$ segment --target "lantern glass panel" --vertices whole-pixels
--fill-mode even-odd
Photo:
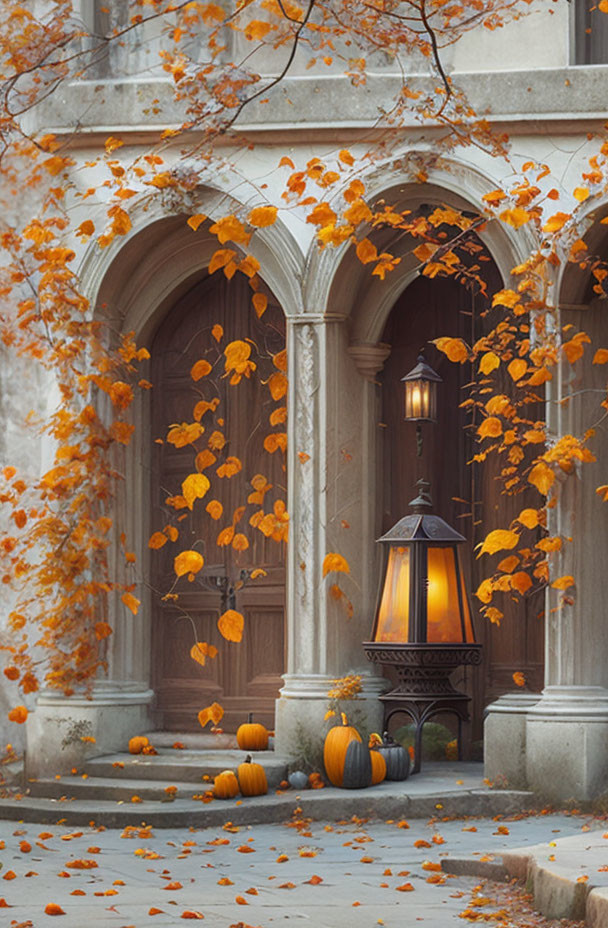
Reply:
[[[458,586],[458,575],[456,567],[456,549],[452,546],[443,548],[431,546],[427,550],[428,577],[427,594],[427,642],[432,643],[463,643],[463,634],[461,620],[461,610]]]
[[[375,639],[378,642],[407,642],[409,635],[410,568],[410,550],[408,546],[390,547],[385,582],[378,617]]]
[[[436,418],[436,383],[425,379],[416,379],[418,380],[405,381],[405,419],[418,420],[420,419],[434,421]]]

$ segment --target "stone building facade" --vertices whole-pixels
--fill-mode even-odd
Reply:
[[[276,224],[255,234],[249,247],[261,265],[260,276],[285,316],[290,378],[287,427],[290,536],[286,562],[285,661],[276,707],[276,744],[280,751],[292,750],[295,728],[319,731],[332,679],[350,671],[363,674],[362,706],[373,729],[381,726],[380,694],[387,684],[367,663],[360,643],[369,637],[382,569],[374,540],[381,534],[383,505],[382,371],[391,349],[382,339],[393,307],[416,313],[407,292],[418,276],[414,262],[405,258],[384,283],[370,277],[348,247],[318,251],[312,227],[289,210],[280,210]],[[489,669],[479,711],[487,708],[485,750],[487,776],[514,785],[532,787],[552,798],[590,798],[608,790],[608,636],[606,630],[608,518],[594,491],[606,478],[598,462],[568,480],[551,515],[557,531],[574,539],[561,556],[560,573],[577,577],[575,605],[561,608],[549,594],[543,633],[537,631],[529,668],[535,691],[512,693],[511,673],[528,660],[521,629],[508,630],[512,653],[502,652],[498,630],[480,630],[487,654],[504,653]],[[555,209],[572,210],[574,189],[596,144],[589,137],[605,124],[608,48],[598,32],[590,45],[579,6],[546,0],[527,17],[495,32],[474,30],[446,51],[445,66],[493,126],[510,133],[514,166],[532,159],[549,165],[548,185],[561,191]],[[384,103],[391,100],[400,80],[385,60],[372,70],[364,87],[355,89],[337,69],[319,74],[296,66],[271,94],[270,104],[254,103],[243,115],[237,129],[253,146],[233,159],[228,136],[221,167],[202,173],[192,209],[212,218],[259,204],[258,183],[266,183],[265,197],[280,206],[286,172],[276,168],[283,153],[299,164],[314,156],[331,159],[342,147],[362,156]],[[178,301],[202,279],[217,242],[202,226],[196,236],[161,198],[131,212],[133,228],[104,249],[76,244],[83,287],[93,307],[117,306],[124,331],[134,330],[139,343],[148,344]],[[41,693],[27,723],[28,771],[33,777],[45,769],[66,769],[82,757],[83,745],[59,748],[66,718],[87,723],[97,741],[88,754],[124,749],[128,736],[153,727],[155,698],[150,594],[141,588],[142,607],[135,617],[115,603],[108,672],[89,699]],[[125,145],[115,156],[132,159],[159,131],[176,122],[171,80],[152,62],[153,35],[144,44],[114,50],[118,60],[99,64],[99,72],[59,88],[44,104],[44,123],[60,138],[70,138],[75,183],[85,189],[91,181],[82,167],[107,136],[120,136]],[[391,154],[362,173],[368,196],[413,209],[435,203],[480,210],[484,193],[508,183],[511,166],[471,145],[433,159],[435,128],[412,123],[393,130]],[[142,397],[134,414],[139,425],[116,510],[116,531],[126,531],[145,571],[150,563],[147,540],[151,533],[149,460],[150,410]],[[552,436],[583,432],[598,415],[590,390],[604,387],[605,376],[588,358],[548,383],[545,412]],[[588,276],[566,269],[553,286],[562,323],[572,319],[601,343],[608,335],[604,304],[593,296]],[[512,268],[526,258],[533,244],[527,231],[490,222],[479,236],[505,287]],[[339,550],[350,562],[353,618],[347,622],[319,577],[326,552]],[[606,256],[608,204],[592,197],[586,203],[585,233],[595,252]],[[417,155],[428,166],[426,183],[412,182],[408,166]],[[608,438],[600,426],[593,444],[601,461],[608,455]],[[103,217],[103,204],[79,207],[83,218]],[[179,149],[167,147],[165,159],[179,165]],[[568,390],[578,394],[565,408],[558,402]],[[95,4],[83,2],[84,19],[95,15]],[[20,399],[12,398],[10,416],[18,416]]]

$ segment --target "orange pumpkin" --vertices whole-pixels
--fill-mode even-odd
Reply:
[[[386,762],[383,756],[376,750],[371,750],[370,752],[372,771],[371,785],[375,785],[381,782],[386,778],[387,768]]]
[[[129,753],[134,754],[141,754],[144,748],[149,745],[149,741],[147,737],[143,736],[135,736],[130,739],[128,746]]]
[[[240,765],[237,769],[238,780],[241,792],[243,796],[254,796],[267,794],[268,788],[266,775],[263,767],[259,764],[252,762],[251,755],[247,755],[245,762]]]
[[[343,715],[342,724],[331,727],[325,739],[323,759],[327,777],[334,786],[342,787],[346,754],[349,744],[353,741],[363,741],[356,729],[346,723],[346,717]]]
[[[214,779],[214,785],[213,794],[215,798],[223,799],[234,798],[239,792],[239,785],[235,773],[230,770],[226,770],[217,775]]]
[[[254,723],[252,713],[248,714],[248,722],[239,726],[236,736],[238,745],[242,750],[255,751],[266,750],[268,746],[268,740],[269,734],[265,726],[259,723]]]

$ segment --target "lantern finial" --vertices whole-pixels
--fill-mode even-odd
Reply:
[[[417,481],[416,486],[418,490],[418,496],[409,503],[409,505],[415,514],[424,514],[429,512],[432,508],[432,501],[430,493],[430,483],[426,480],[422,478]]]

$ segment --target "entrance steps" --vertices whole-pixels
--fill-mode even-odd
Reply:
[[[239,749],[234,734],[218,734],[166,732],[147,732],[146,736],[158,753],[133,755],[125,752],[91,758],[80,768],[70,775],[44,777],[25,781],[25,793],[20,800],[0,799],[0,817],[52,823],[62,818],[71,824],[86,824],[91,820],[109,827],[120,827],[133,822],[153,822],[160,827],[172,824],[187,825],[205,818],[213,803],[205,804],[201,801],[205,792],[212,788],[214,777],[226,769],[235,771],[250,752],[253,761],[262,764],[265,770],[270,794],[274,794],[281,781],[286,778],[289,758],[277,755],[273,750],[249,752]],[[166,793],[166,787],[177,787],[170,793]]]

